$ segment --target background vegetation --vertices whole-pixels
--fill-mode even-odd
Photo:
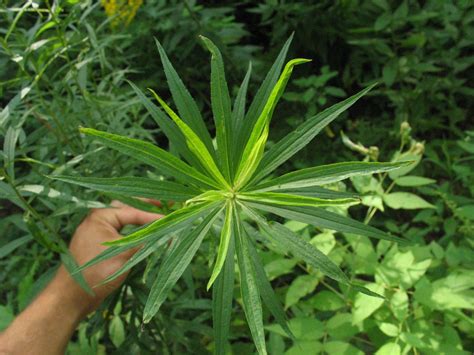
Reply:
[[[313,142],[288,165],[281,167],[281,171],[346,160],[390,160],[397,154],[420,162],[414,170],[360,179],[334,187],[363,194],[364,206],[352,207],[348,213],[353,217],[417,242],[415,247],[399,248],[391,243],[322,230],[289,220],[285,225],[303,235],[342,267],[351,276],[366,279],[369,288],[385,295],[386,301],[347,291],[307,267],[276,249],[260,253],[267,273],[286,308],[296,341],[289,340],[268,314],[264,315],[271,354],[364,354],[466,354],[474,352],[474,197],[473,58],[474,32],[474,6],[471,1],[387,1],[383,0],[297,1],[148,1],[144,2],[98,1],[8,1],[0,7],[0,141],[2,165],[0,181],[0,329],[5,328],[14,316],[23,309],[54,273],[65,244],[89,208],[104,206],[112,197],[51,180],[44,175],[71,174],[102,176],[140,175],[142,168],[135,162],[80,137],[79,125],[155,141],[162,146],[168,144],[124,79],[129,79],[141,88],[151,87],[165,93],[167,86],[152,36],[159,39],[211,125],[209,95],[209,54],[196,38],[199,33],[211,38],[222,49],[234,94],[250,60],[254,68],[249,91],[253,94],[285,40],[296,31],[289,57],[313,58],[313,62],[299,68],[274,116],[271,141],[275,141],[307,117],[377,81],[381,84]],[[70,353],[210,353],[213,348],[210,295],[205,289],[210,267],[199,254],[153,322],[142,328],[140,323],[149,274],[160,264],[160,252],[147,265],[136,266],[123,289],[82,325],[69,347]],[[235,304],[231,326],[233,354],[253,353],[254,349],[240,304]]]

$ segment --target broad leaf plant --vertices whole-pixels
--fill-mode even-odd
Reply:
[[[250,65],[232,106],[221,52],[208,38],[202,37],[202,41],[211,54],[211,102],[216,134],[214,143],[195,102],[170,62],[162,46],[156,42],[174,103],[178,111],[171,108],[155,91],[149,90],[161,107],[156,106],[138,87],[130,83],[139,98],[168,139],[173,149],[173,154],[151,143],[89,128],[81,128],[81,132],[92,137],[104,145],[147,164],[169,180],[163,180],[141,177],[97,177],[53,176],[56,179],[88,188],[123,196],[149,198],[182,203],[180,208],[162,218],[119,239],[106,243],[110,247],[99,256],[78,268],[77,272],[131,248],[140,247],[134,256],[118,271],[105,281],[110,281],[142,261],[163,246],[167,248],[144,309],[143,322],[148,323],[157,313],[173,287],[191,262],[205,237],[213,237],[209,230],[215,225],[220,232],[215,259],[207,286],[208,291],[212,288],[212,311],[216,353],[223,354],[228,341],[233,299],[235,260],[237,265],[243,308],[258,354],[266,354],[264,327],[262,316],[262,301],[285,332],[292,337],[283,308],[273,290],[256,249],[261,244],[274,243],[320,272],[338,282],[375,297],[379,296],[351,281],[336,264],[314,246],[282,224],[268,220],[270,214],[323,228],[402,243],[404,240],[324,208],[334,206],[346,206],[359,203],[360,199],[350,194],[329,189],[323,186],[354,176],[384,172],[399,168],[408,162],[344,162],[302,169],[276,177],[272,175],[275,170],[313,140],[318,133],[369,91],[374,85],[308,119],[299,127],[266,150],[270,123],[276,106],[295,67],[310,60],[295,58],[283,65],[292,37],[286,42],[247,109],[246,103],[247,91],[252,69]]]

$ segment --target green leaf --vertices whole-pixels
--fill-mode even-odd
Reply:
[[[226,180],[222,175],[213,158],[204,144],[193,130],[183,121],[175,113],[153,90],[150,90],[168,115],[169,115],[178,126],[186,138],[186,142],[189,148],[199,160],[211,176],[220,184],[224,187],[229,189],[230,188]]]
[[[414,194],[406,192],[393,192],[395,193],[384,194],[383,199],[386,205],[394,209],[414,209],[435,208],[435,206],[429,203],[422,198]]]
[[[385,322],[383,322],[379,324],[379,326],[380,330],[385,334],[390,337],[397,337],[399,334],[399,328],[395,325],[391,323]]]
[[[265,338],[261,303],[256,274],[252,264],[248,244],[249,243],[242,230],[242,226],[238,223],[235,230],[237,257],[239,268],[242,298],[244,311],[252,336],[253,340],[260,355],[265,355],[267,354],[265,342]]]
[[[325,127],[350,107],[358,100],[373,88],[375,84],[368,87],[360,92],[341,102],[306,120],[302,125],[275,144],[272,147],[264,156],[259,166],[257,175],[252,180],[252,182],[257,182],[269,174],[304,147]]]
[[[134,254],[115,272],[102,281],[100,285],[108,283],[129,270],[136,265],[145,259],[164,245],[171,239],[177,236],[170,233],[156,240],[148,242],[143,246]],[[185,229],[179,234],[189,234],[189,229]]]
[[[234,203],[229,200],[226,204],[225,220],[222,228],[221,233],[218,251],[217,258],[210,278],[207,285],[207,290],[209,290],[212,285],[219,274],[224,264],[226,258],[229,245],[233,233],[232,229],[233,223],[233,215]]]
[[[135,197],[142,197],[162,200],[185,201],[200,193],[198,189],[167,181],[161,181],[138,177],[101,178],[90,177],[68,176],[55,175],[57,176],[48,176],[53,179],[82,186],[87,188],[104,192],[113,193]]]
[[[391,342],[385,344],[380,348],[379,348],[375,354],[376,355],[400,355],[401,353],[401,348],[399,344]]]
[[[141,102],[145,107],[171,143],[183,157],[195,167],[197,168],[199,164],[195,157],[191,153],[187,147],[185,139],[183,135],[179,129],[173,121],[168,117],[155,105],[145,95],[136,85],[128,81],[134,91],[137,95]]]
[[[211,58],[211,102],[216,130],[216,138],[218,150],[218,154],[225,178],[230,179],[231,164],[233,163],[233,158],[231,155],[233,143],[233,131],[230,129],[233,127],[231,113],[231,102],[225,75],[223,59],[219,49],[214,44],[211,40],[203,36],[200,36],[205,45],[212,55]]]
[[[234,238],[231,238],[229,244],[228,250],[223,269],[217,278],[213,286],[212,304],[213,324],[216,352],[219,355],[225,355],[225,352],[229,334],[229,329],[232,313],[232,304],[234,284],[234,254],[235,250],[234,245]]]
[[[267,192],[245,192],[236,194],[238,199],[242,200],[280,205],[289,206],[335,206],[357,204],[361,201],[360,200],[351,198],[345,199],[324,199],[279,193]]]
[[[333,213],[320,208],[296,206],[279,207],[262,204],[251,203],[249,201],[247,204],[255,208],[272,213],[276,214],[285,218],[292,219],[305,223],[311,224],[319,228],[325,228],[334,230],[345,233],[351,233],[359,235],[364,235],[372,238],[386,240],[399,243],[407,244],[409,242],[405,240],[385,233],[375,228],[344,216]]]
[[[84,290],[90,295],[93,296],[95,295],[93,291],[86,281],[82,273],[75,271],[79,268],[73,256],[71,255],[69,250],[68,250],[61,254],[61,260],[64,266],[71,276],[80,286]]]
[[[220,211],[219,209],[215,209],[205,218],[203,222],[190,233],[183,234],[178,242],[165,257],[163,261],[158,274],[153,284],[145,306],[143,317],[143,322],[148,323],[158,311],[161,305],[167,297],[169,292],[188,266],[200,246],[203,239],[208,232],[214,222]]]
[[[287,291],[285,299],[285,310],[292,306],[298,303],[300,299],[309,294],[313,292],[318,284],[319,278],[314,275],[302,275],[295,278],[291,283]]]
[[[290,194],[295,195],[313,197],[324,199],[345,199],[349,198],[356,199],[360,199],[360,196],[354,193],[342,191],[337,191],[315,186],[311,187],[300,188],[290,189],[284,189],[278,190],[278,192]]]
[[[346,179],[350,177],[385,172],[397,169],[403,166],[410,164],[410,162],[394,162],[390,163],[366,162],[344,162],[302,169],[289,173],[266,182],[257,186],[252,190],[265,191],[271,191],[283,189],[288,189],[309,187],[323,185],[332,183]]]
[[[138,230],[122,238],[113,241],[102,243],[105,245],[111,246],[118,245],[122,245],[134,243],[141,241],[145,241],[152,238],[176,231],[190,224],[195,220],[207,214],[211,210],[217,206],[217,203],[203,203],[182,208],[171,213],[158,220],[155,221],[145,227]]]
[[[236,161],[240,158],[256,121],[260,115],[278,79],[286,57],[288,50],[294,36],[293,32],[282,48],[279,54],[258,90],[248,110],[240,130],[237,133],[237,140],[236,144],[237,152],[235,156]]]
[[[383,299],[368,296],[364,294],[358,293],[355,297],[353,312],[353,324],[357,324],[369,317],[369,316],[383,305],[384,301]],[[372,291],[383,295],[385,289],[380,285],[375,284],[371,284],[367,286]]]
[[[287,63],[280,77],[272,90],[266,103],[252,130],[249,138],[245,146],[236,174],[236,188],[243,186],[251,177],[257,168],[263,154],[263,148],[266,142],[268,136],[269,126],[274,110],[284,90],[294,68],[297,65],[309,62],[311,60],[298,58],[292,60]],[[255,155],[255,159],[250,159],[248,158]]]
[[[399,185],[397,186],[410,187],[422,186],[426,185],[436,183],[436,180],[428,178],[417,176],[403,176],[396,179],[395,180],[395,184]]]
[[[288,326],[284,310],[273,289],[267,277],[266,273],[255,248],[251,241],[247,242],[249,253],[252,263],[253,270],[255,271],[256,283],[263,301],[267,308],[271,313],[277,322],[290,338],[295,338]],[[248,233],[245,233],[245,237],[249,238]]]
[[[124,325],[120,317],[115,315],[109,325],[109,330],[110,338],[115,347],[120,347],[120,346],[125,340],[125,330]]]
[[[27,235],[16,239],[0,247],[0,259],[6,256],[7,256],[20,246],[32,240],[32,236],[31,235]]]
[[[159,41],[155,39],[156,44],[160,55],[164,70],[173,99],[180,115],[185,123],[191,127],[191,128],[199,137],[204,143],[211,155],[215,158],[215,153],[211,138],[200,112],[195,102],[172,65]]]
[[[240,155],[240,151],[241,147],[236,143],[239,137],[239,133],[242,132],[244,123],[246,99],[247,91],[251,73],[252,66],[250,61],[247,72],[237,94],[234,104],[232,115],[232,132],[236,132],[232,135],[234,142],[230,147],[232,150],[232,160],[230,161],[231,173],[231,177],[233,178],[235,174],[237,157],[241,156]]]
[[[217,188],[219,186],[213,180],[202,174],[195,169],[171,154],[160,148],[150,143],[117,135],[104,132],[89,128],[80,128],[81,132],[93,136],[105,145],[122,153],[128,155],[149,165],[161,171],[167,175],[172,176],[183,182],[206,187],[213,187]]]
[[[296,258],[301,259],[311,266],[320,271],[334,280],[342,282],[346,284],[350,284],[349,280],[342,270],[325,255],[314,246],[301,238],[301,236],[293,232],[281,224],[275,222],[271,225],[267,224],[259,224],[260,228],[264,231],[267,236],[276,243],[293,254]]]

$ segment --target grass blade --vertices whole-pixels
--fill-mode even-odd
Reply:
[[[318,208],[314,207],[288,206],[283,207],[263,204],[246,202],[249,206],[255,208],[281,216],[290,219],[313,225],[319,228],[325,228],[338,231],[344,233],[352,233],[358,235],[364,235],[368,237],[395,242],[402,244],[407,244],[409,241],[390,235],[372,227],[347,217]]]
[[[230,166],[233,159],[231,155],[233,143],[233,138],[231,110],[231,102],[228,87],[225,76],[224,65],[221,53],[217,46],[209,39],[203,36],[199,36],[212,55],[211,58],[211,102],[216,130],[216,137],[219,160],[224,175],[230,182]]]
[[[282,189],[303,188],[328,184],[343,180],[354,176],[367,175],[395,170],[401,167],[411,164],[411,161],[407,162],[388,162],[384,163],[376,162],[345,162],[319,166],[298,170],[281,176],[259,185],[254,189],[260,191],[273,191]]]
[[[186,233],[182,235],[182,239],[177,241],[178,244],[169,252],[163,261],[159,272],[153,284],[144,309],[143,322],[148,323],[158,311],[161,305],[167,297],[169,292],[181,276],[191,261],[200,246],[203,239],[211,227],[220,210],[215,208],[204,220],[201,224],[194,229],[191,233]]]
[[[231,238],[229,244],[228,250],[223,269],[217,278],[213,286],[212,304],[213,324],[216,354],[218,355],[222,355],[226,354],[226,347],[229,335],[229,330],[232,312],[232,304],[234,284],[234,254],[235,250],[234,243],[234,238]]]
[[[128,155],[145,163],[157,169],[167,175],[174,177],[182,182],[207,187],[219,187],[213,180],[199,172],[173,155],[151,143],[125,137],[89,128],[80,128],[81,132],[92,136],[105,145],[122,153]]]
[[[128,196],[137,197],[141,197],[164,200],[185,201],[200,193],[198,189],[167,181],[161,181],[138,177],[101,178],[90,177],[70,176],[64,176],[59,175],[55,176],[50,176],[50,178],[68,183],[71,183],[91,189],[109,193],[115,193]]]
[[[263,355],[267,354],[265,342],[265,337],[263,323],[261,301],[257,281],[257,277],[251,261],[247,238],[245,237],[239,221],[236,226],[236,231],[235,235],[236,239],[237,261],[238,260],[243,306],[247,321],[256,347],[259,354]]]
[[[249,192],[245,193],[241,193],[237,194],[237,197],[242,200],[265,203],[288,206],[335,206],[356,204],[361,203],[359,199],[350,198],[338,199],[324,199],[280,193],[266,192]]]
[[[211,137],[202,118],[201,114],[194,100],[185,86],[169,60],[164,50],[159,41],[155,39],[168,83],[173,99],[180,115],[185,123],[190,126],[192,130],[196,133],[205,145],[210,153],[215,158],[215,153]]]
[[[260,170],[252,180],[252,182],[257,182],[269,174],[304,147],[325,127],[350,107],[375,86],[374,84],[345,100],[336,104],[316,115],[308,119],[298,128],[275,144],[264,156],[258,170]]]
[[[153,90],[150,90],[168,115],[169,115],[178,126],[186,138],[186,142],[189,148],[200,161],[204,167],[213,178],[225,188],[229,188],[228,183],[222,175],[213,158],[204,144],[193,130],[183,121],[179,117]]]
[[[225,214],[225,218],[220,237],[218,252],[215,264],[210,278],[207,285],[207,290],[209,290],[212,285],[219,274],[224,264],[226,258],[229,245],[233,233],[232,229],[233,223],[233,213],[234,205],[232,201],[228,201],[225,208],[226,210]]]

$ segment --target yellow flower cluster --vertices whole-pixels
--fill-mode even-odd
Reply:
[[[132,20],[135,16],[137,11],[142,4],[144,0],[101,0],[102,5],[107,15],[107,16],[111,18],[111,26],[114,28],[120,25],[128,25]]]

